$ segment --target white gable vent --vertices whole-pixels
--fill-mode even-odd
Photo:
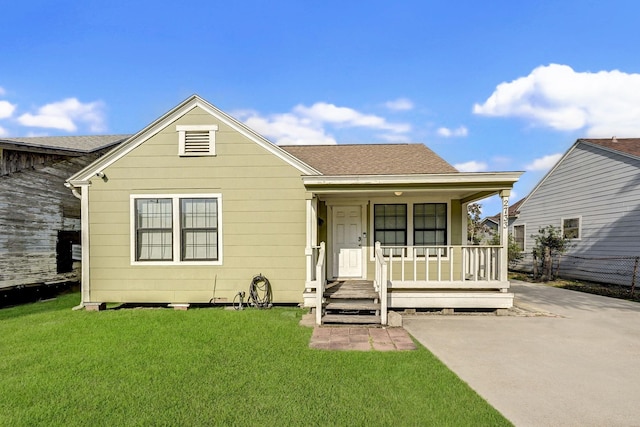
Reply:
[[[215,155],[215,133],[218,129],[218,125],[181,125],[175,127],[179,135],[179,156],[211,156]]]

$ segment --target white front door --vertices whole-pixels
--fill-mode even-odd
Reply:
[[[335,278],[349,278],[362,277],[362,229],[361,206],[334,206],[333,211],[333,269]]]

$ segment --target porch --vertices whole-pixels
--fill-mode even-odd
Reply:
[[[377,241],[374,247],[374,273],[370,291],[373,295],[360,295],[360,305],[343,305],[344,311],[354,311],[369,310],[370,323],[388,324],[387,314],[389,309],[414,308],[441,309],[505,309],[513,306],[513,294],[508,292],[509,286],[506,261],[502,259],[503,248],[499,246],[448,245],[444,246],[383,246]],[[326,245],[322,241],[319,246],[312,248],[308,255],[309,263],[314,265],[304,293],[304,306],[315,309],[317,324],[333,321],[348,323],[362,323],[356,320],[340,320],[330,310],[342,307],[332,297],[332,292],[327,292],[326,257]],[[362,303],[363,298],[368,298],[366,308]]]
[[[388,309],[410,308],[457,309],[463,308],[494,309],[511,308],[514,295],[508,292],[509,286],[507,275],[508,201],[513,184],[521,173],[447,173],[443,174],[331,176],[309,176],[303,178],[308,193],[307,206],[305,307],[316,308],[316,322],[321,325],[328,300],[325,291],[326,284],[336,280],[363,280],[371,282],[380,304],[380,323],[386,326]],[[499,226],[500,240],[497,246],[484,245],[476,246],[467,245],[467,205],[491,196],[498,196],[503,210]]]

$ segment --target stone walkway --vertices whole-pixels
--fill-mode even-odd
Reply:
[[[402,328],[378,328],[356,327],[347,327],[315,326],[309,346],[316,349],[331,350],[345,350],[368,351],[372,350],[383,351],[416,350],[416,346],[406,330]]]

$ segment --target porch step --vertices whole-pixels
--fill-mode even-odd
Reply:
[[[373,285],[371,281],[359,280],[355,281],[340,281],[329,284],[325,290],[324,295],[325,298],[343,299],[377,299],[378,295],[373,288]]]
[[[375,324],[379,325],[381,322],[380,316],[374,315],[364,315],[342,314],[328,314],[323,316],[323,323],[329,323],[352,324]]]
[[[355,310],[362,311],[362,310],[375,311],[380,309],[380,304],[375,302],[354,300],[349,302],[330,302],[325,305],[325,310],[346,311],[351,311]]]
[[[380,314],[381,306],[378,293],[374,289],[372,281],[360,280],[339,280],[328,285],[324,293],[325,303],[322,308],[323,312],[322,323],[347,324],[366,324],[370,325],[375,324],[379,325],[381,322]]]

